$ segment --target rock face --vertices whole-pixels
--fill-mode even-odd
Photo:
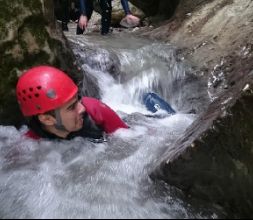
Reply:
[[[164,18],[165,19],[166,19],[172,16],[176,8],[180,1],[181,0],[169,0],[171,1],[165,0],[144,0],[146,1],[138,0],[130,0],[131,4],[132,3],[143,10],[147,17],[148,16],[159,16]]]
[[[253,201],[253,162],[253,138],[252,134],[253,124],[252,118],[253,84],[252,72],[253,68],[253,47],[252,43],[253,35],[253,2],[249,0],[241,1],[236,0],[232,1],[227,0],[219,1],[198,1],[186,0],[180,2],[173,17],[164,25],[142,35],[169,42],[178,47],[178,55],[192,65],[195,69],[199,70],[199,76],[206,77],[211,104],[204,110],[200,116],[185,133],[167,152],[159,161],[151,176],[155,178],[160,178],[182,190],[188,195],[217,204],[224,208],[230,217],[252,217]]]
[[[123,17],[125,17],[125,13],[122,7],[120,0],[115,0],[113,1],[112,2],[112,8],[113,6],[112,13],[112,25],[119,25],[120,22]],[[145,17],[145,14],[139,9],[133,5],[129,1],[129,6],[131,11],[134,15],[139,17],[141,19]]]
[[[175,13],[170,19],[164,22],[165,24],[148,32],[146,30],[143,35],[151,38],[165,41],[177,46],[179,49],[179,53],[194,66],[208,75],[213,71],[216,65],[226,62],[226,67],[223,71],[225,75],[229,75],[239,65],[239,61],[244,63],[241,67],[248,65],[247,71],[250,71],[252,67],[250,64],[252,60],[252,41],[253,33],[252,29],[253,9],[253,2],[249,0],[242,1],[238,0],[224,0],[220,1],[216,0],[209,1],[197,0],[183,0],[177,7]]]
[[[77,64],[75,63],[74,56],[70,50],[64,37],[61,31],[56,28],[53,10],[53,1],[49,0],[45,1],[37,1],[29,0],[25,1],[21,0],[13,1],[5,1],[1,0],[0,3],[1,10],[0,23],[0,51],[1,55],[0,64],[0,73],[1,77],[0,86],[0,124],[5,125],[12,124],[19,125],[22,117],[17,104],[15,96],[15,88],[18,77],[23,71],[36,65],[52,65],[60,68],[70,74],[75,79],[82,77],[81,73],[77,71]]]
[[[222,207],[227,211],[229,217],[252,217],[253,201],[253,129],[253,114],[252,110],[253,100],[253,70],[249,75],[245,76],[235,87],[224,93],[212,103],[208,108],[186,131],[183,137],[177,140],[175,144],[165,153],[158,163],[156,168],[152,174],[152,178],[160,178],[184,191],[188,195],[209,201]]]

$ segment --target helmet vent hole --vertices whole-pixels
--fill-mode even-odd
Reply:
[[[39,96],[38,92],[37,94],[36,92],[35,97],[38,98]]]
[[[29,91],[32,92],[33,90],[33,88],[29,88]]]
[[[22,94],[26,94],[26,90],[21,91],[24,93]]]
[[[26,101],[26,98],[23,98],[23,101]]]
[[[36,105],[36,107],[38,110],[42,110],[41,109],[40,105]]]
[[[30,99],[32,99],[32,96],[30,95],[27,97]]]
[[[43,88],[41,86],[37,86],[37,89],[40,90]]]

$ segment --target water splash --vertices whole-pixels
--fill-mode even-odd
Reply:
[[[98,51],[98,46],[115,53],[119,57],[121,75],[109,75],[105,60],[97,59],[98,64],[92,67],[85,62],[82,66],[90,77],[95,77],[99,85],[103,100],[121,115],[131,128],[127,130],[121,129],[108,138],[108,142],[96,144],[82,138],[76,138],[70,141],[53,141],[42,140],[38,142],[26,139],[22,136],[27,128],[23,128],[19,131],[12,127],[0,126],[0,218],[7,218],[193,218],[214,217],[213,212],[209,211],[208,207],[204,207],[204,213],[181,200],[170,186],[162,183],[155,183],[150,180],[148,175],[152,166],[156,161],[172,144],[194,120],[196,116],[188,114],[178,114],[162,119],[145,117],[146,110],[140,102],[139,97],[143,91],[152,90],[158,92],[173,103],[178,103],[178,96],[173,96],[173,84],[183,78],[185,73],[183,67],[176,64],[170,45],[151,44],[145,40],[118,37],[104,38],[97,36],[73,36],[72,40],[77,40],[80,48],[89,46]],[[75,48],[75,53],[80,55],[79,58],[87,59],[86,51]],[[71,30],[69,38],[71,41]]]

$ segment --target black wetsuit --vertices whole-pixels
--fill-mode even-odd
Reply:
[[[65,139],[71,139],[77,136],[88,138],[95,140],[95,142],[99,141],[104,140],[104,134],[110,134],[121,128],[128,128],[128,127],[117,114],[117,113],[113,111],[110,107],[98,100],[94,98],[90,97],[82,97],[81,102],[84,106],[86,111],[83,116],[83,124],[82,128],[78,131],[70,133]],[[28,125],[31,130],[27,132],[26,136],[34,139],[46,138],[53,139],[62,139],[54,134],[49,133],[43,129],[39,120],[36,115],[29,120]]]
[[[60,137],[48,132],[43,129],[42,128],[40,123],[37,117],[33,117],[28,123],[29,128],[32,129],[25,135],[35,139],[43,138],[52,139],[64,139],[69,140],[73,138],[78,136],[86,138],[88,138],[94,142],[103,142],[104,140],[104,134],[105,134],[103,130],[100,126],[95,124],[95,123],[90,117],[87,113],[85,113],[83,119],[83,125],[82,129],[76,132],[73,132],[69,134],[66,138],[60,138]]]
[[[103,35],[108,34],[111,23],[112,2],[112,1],[113,0],[98,0],[99,3],[102,11],[102,15],[101,24],[102,28],[101,29],[101,34]],[[86,16],[87,16],[88,19],[90,19],[93,11],[93,0],[80,0],[80,14]],[[121,3],[125,12],[126,16],[128,14],[131,14],[128,3],[128,0],[121,0]],[[77,24],[77,29],[76,34],[83,34],[84,30],[82,30]]]

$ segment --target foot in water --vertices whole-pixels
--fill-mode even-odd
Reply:
[[[169,114],[175,114],[176,112],[168,103],[156,94],[154,93],[148,92],[150,93],[145,93],[143,96],[143,102],[149,112],[155,113],[159,110],[163,110],[167,112]]]

